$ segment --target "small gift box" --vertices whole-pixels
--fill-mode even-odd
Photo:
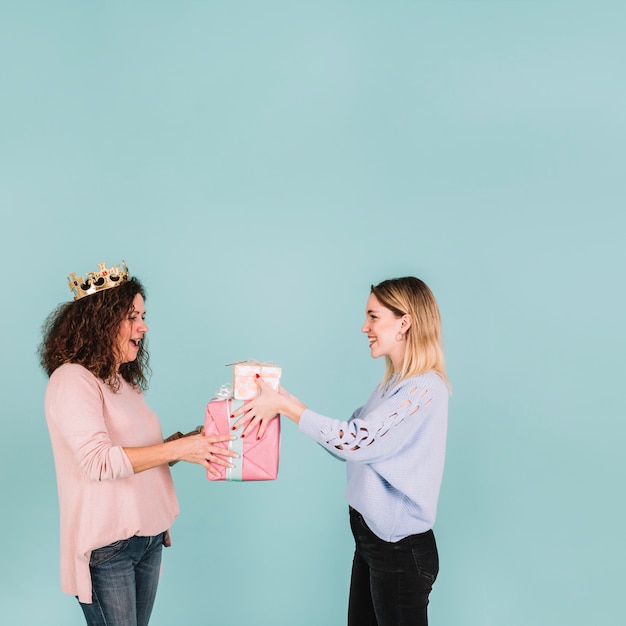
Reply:
[[[275,480],[278,474],[280,439],[280,418],[275,418],[269,423],[263,436],[257,440],[257,428],[244,438],[241,436],[247,422],[241,424],[234,432],[231,425],[240,418],[231,419],[230,415],[245,403],[241,400],[233,399],[228,386],[223,385],[206,407],[204,432],[205,436],[220,434],[230,434],[235,436],[234,440],[222,443],[215,443],[216,446],[227,447],[237,453],[237,458],[228,458],[233,467],[228,469],[218,465],[212,465],[220,471],[219,477],[207,471],[208,480],[239,481],[250,481]]]
[[[257,374],[276,391],[278,391],[280,382],[281,372],[281,368],[273,364],[260,363],[252,360],[234,363],[233,378],[233,397],[237,400],[246,400],[254,398],[258,395],[258,388],[255,381]]]

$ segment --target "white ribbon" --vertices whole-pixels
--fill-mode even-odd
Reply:
[[[237,458],[230,458],[229,460],[233,467],[226,467],[226,481],[242,481],[243,468],[244,440],[241,436],[246,422],[242,422],[236,430],[231,432],[236,438],[230,441],[228,447],[237,454]],[[244,405],[244,401],[226,398],[227,408],[227,413],[229,421],[231,415]]]

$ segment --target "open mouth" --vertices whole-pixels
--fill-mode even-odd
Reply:
[[[132,345],[138,349],[140,347],[141,343],[141,339],[131,339],[130,342]]]

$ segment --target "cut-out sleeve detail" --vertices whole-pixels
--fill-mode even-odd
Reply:
[[[320,415],[308,409],[303,413],[300,428],[315,439],[328,450],[341,459],[353,461],[372,462],[383,459],[402,448],[418,429],[426,414],[424,410],[432,400],[432,393],[429,389],[415,384],[415,379],[409,384],[401,383],[385,396],[377,390],[365,406],[355,412],[349,421],[334,420]],[[318,424],[316,429],[312,422]]]
[[[386,420],[377,424],[374,429],[370,431],[360,420],[354,420],[348,423],[345,429],[330,433],[325,442],[327,445],[332,446],[338,450],[344,450],[346,449],[354,451],[359,449],[364,446],[370,446],[375,442],[377,438],[384,436],[395,423],[393,418],[397,418],[397,414],[394,414]]]

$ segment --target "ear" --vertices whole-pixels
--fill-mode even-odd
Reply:
[[[401,319],[401,331],[404,332],[409,331],[407,330],[411,327],[412,321],[411,317],[409,314],[405,314]]]

